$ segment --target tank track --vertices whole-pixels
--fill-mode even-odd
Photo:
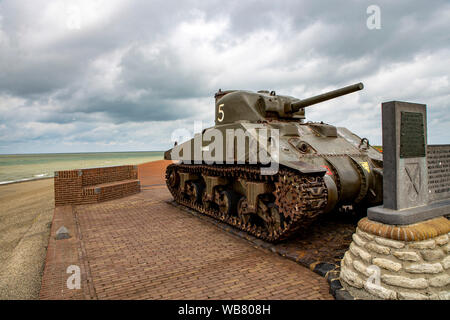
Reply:
[[[166,170],[166,184],[176,202],[211,217],[215,218],[265,241],[276,242],[290,238],[299,231],[307,227],[322,213],[327,203],[328,192],[322,176],[313,174],[306,175],[282,166],[276,175],[260,175],[260,167],[248,165],[202,165],[170,164]],[[284,223],[277,230],[270,232],[266,228],[249,223],[245,224],[236,216],[225,216],[217,209],[207,207],[193,200],[185,198],[178,187],[171,187],[169,180],[170,173],[174,171],[215,176],[230,177],[234,179],[242,178],[249,181],[266,182],[273,183],[275,187],[274,195],[276,205],[280,215],[284,216]]]

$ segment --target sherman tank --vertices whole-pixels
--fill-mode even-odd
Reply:
[[[320,216],[336,209],[352,206],[366,207],[382,204],[382,154],[370,145],[366,138],[361,138],[347,129],[320,122],[306,122],[305,109],[318,103],[364,89],[362,82],[349,86],[304,99],[299,99],[289,96],[279,95],[272,91],[219,90],[215,95],[215,126],[204,129],[192,139],[180,144],[165,152],[165,159],[174,161],[166,170],[166,182],[169,190],[178,203],[231,225],[254,236],[270,242],[281,241],[301,232]]]

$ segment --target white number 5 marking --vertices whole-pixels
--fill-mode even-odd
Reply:
[[[218,107],[218,113],[221,115],[216,119],[220,122],[222,122],[224,119],[224,112],[223,110],[224,104],[220,104]]]

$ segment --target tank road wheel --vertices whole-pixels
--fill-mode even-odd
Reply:
[[[191,181],[189,181],[185,183],[185,188],[182,192],[184,193],[184,197],[188,200],[192,200],[193,196],[193,186]]]
[[[230,216],[236,213],[237,201],[238,198],[235,192],[226,190],[221,192],[220,191],[220,195],[218,201],[219,210],[222,217]]]
[[[250,221],[250,220],[252,213],[248,211],[248,202],[246,197],[244,196],[240,198],[238,203],[237,206],[237,211],[239,219],[239,221],[238,223],[243,226],[247,225]]]
[[[205,209],[208,210],[212,208],[212,206],[213,202],[209,200],[208,201],[206,190],[204,189],[202,193],[202,202]]]
[[[197,182],[192,182],[193,189],[192,190],[192,195],[196,203],[201,204],[202,202],[202,198],[204,187],[201,183]]]
[[[193,181],[188,181],[186,184],[186,194],[188,199],[196,203],[201,203],[202,199],[202,189],[203,189],[201,184],[197,182]]]
[[[167,183],[171,188],[175,188],[178,186],[180,179],[178,174],[174,168],[168,168],[167,177]]]
[[[280,214],[276,205],[272,203],[271,203],[267,205],[267,217],[268,219],[264,221],[264,225],[268,231],[270,235],[277,235],[284,227],[284,220],[282,216]]]

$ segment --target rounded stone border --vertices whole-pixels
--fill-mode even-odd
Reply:
[[[358,228],[363,231],[381,237],[401,241],[420,241],[430,239],[450,232],[450,220],[444,217],[440,217],[405,226],[388,225],[373,221],[372,221],[365,217],[358,222]]]
[[[213,224],[217,227],[233,235],[246,240],[256,247],[264,249],[277,254],[283,257],[293,261],[307,268],[326,279],[330,287],[329,293],[337,300],[354,300],[354,298],[342,285],[339,278],[340,270],[341,266],[337,264],[326,263],[319,261],[314,261],[310,258],[306,258],[301,255],[296,255],[282,248],[279,248],[270,243],[257,238],[233,227],[223,222],[199,213],[194,210],[181,205],[173,200],[169,200],[167,203]]]

